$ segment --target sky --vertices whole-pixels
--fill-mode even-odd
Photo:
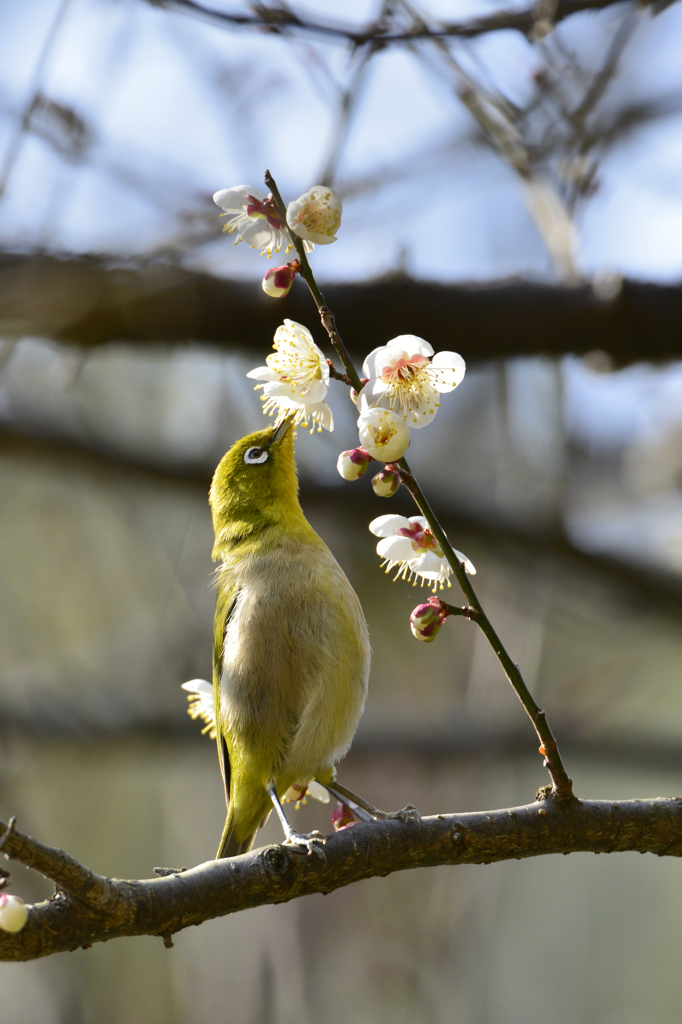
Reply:
[[[229,277],[257,278],[263,271],[248,253],[225,244],[211,197],[215,190],[237,184],[260,185],[267,166],[289,200],[318,182],[338,135],[339,95],[358,71],[359,61],[343,46],[309,34],[288,38],[242,28],[227,29],[139,0],[27,0],[0,11],[0,170],[10,168],[6,193],[0,203],[0,246],[16,248],[39,246],[74,252],[97,251],[121,256],[171,250],[188,263]],[[515,275],[552,280],[556,277],[546,248],[530,216],[518,176],[481,140],[471,116],[456,95],[453,76],[435,52],[388,46],[365,65],[351,126],[341,145],[334,183],[344,198],[343,244],[318,253],[317,272],[322,279],[367,279],[399,267],[419,278],[448,281],[492,279]],[[682,273],[682,112],[674,110],[631,131],[604,153],[597,173],[598,189],[577,208],[578,268],[586,276],[605,271],[650,280],[677,281]],[[577,54],[580,69],[571,73],[584,84],[600,66],[628,8],[618,4],[602,13],[581,13],[563,21],[544,51],[517,32],[498,32],[453,44],[452,51],[464,72],[511,103],[523,105],[534,95],[534,75],[546,64],[548,48]],[[682,5],[674,4],[657,17],[642,10],[619,69],[595,115],[594,126],[608,125],[618,110],[679,95],[682,84]],[[37,87],[49,100],[75,112],[85,127],[80,161],[53,110],[36,115],[12,160],[17,121]],[[377,5],[358,1],[344,5],[344,21],[363,25]],[[473,0],[457,6],[458,18],[492,11],[496,5]],[[329,19],[329,4],[312,2],[293,9]],[[536,128],[552,129],[551,110],[538,111]],[[434,2],[420,8],[451,16],[452,4]],[[202,242],[188,247],[182,236],[187,230]],[[246,5],[213,5],[228,11],[248,10]]]

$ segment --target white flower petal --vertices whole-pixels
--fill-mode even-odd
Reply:
[[[210,734],[210,738],[215,739],[216,735],[215,726],[215,710],[212,684],[205,680],[195,679],[182,684],[182,688],[190,694],[189,701],[188,713],[192,719],[200,718],[204,721],[205,727],[202,731]]]
[[[461,552],[453,548],[455,554],[459,560],[464,566],[465,572],[470,575],[476,575],[476,570],[472,562]]]
[[[266,366],[262,367],[258,367],[246,373],[247,378],[271,382],[280,380],[278,374],[273,370]]]
[[[393,350],[388,346],[381,346],[371,351],[365,359],[362,368],[362,375],[370,379],[370,383],[375,378],[379,377],[383,371],[384,367],[392,365],[396,358]]]
[[[265,196],[258,190],[247,185],[241,185],[227,189],[223,189],[216,192],[213,196],[213,201],[227,213],[235,215],[245,212],[248,202],[247,196],[252,196],[256,199],[261,202],[265,200]]]
[[[307,795],[308,795],[322,803],[330,803],[330,796],[327,789],[315,780],[310,780],[307,785]]]
[[[307,404],[315,404],[323,401],[326,397],[328,389],[322,380],[313,380],[307,382],[297,383],[283,378],[273,370],[273,378],[264,387],[264,393],[269,394],[281,394],[302,400]]]
[[[419,549],[415,550],[415,546],[412,540],[406,537],[392,536],[380,540],[376,549],[378,555],[393,562],[410,562],[419,557]]]
[[[272,227],[265,218],[255,218],[247,217],[244,222],[237,227],[242,239],[250,246],[259,250],[278,249],[282,247],[282,235],[280,231]]]
[[[210,697],[211,702],[213,702],[213,689],[212,684],[205,680],[201,679],[195,679],[181,684],[181,688],[191,693],[196,693],[206,697]]]
[[[263,411],[270,415],[277,411],[276,425],[281,423],[290,415],[294,414],[293,426],[301,425],[305,427],[309,424],[311,418],[321,428],[333,431],[334,427],[332,412],[325,402],[310,404],[294,396],[284,395],[264,395],[265,400]],[[274,387],[277,385],[265,385],[264,390],[270,387]]]
[[[437,580],[445,580],[453,571],[443,556],[438,554],[432,550],[424,551],[424,552],[410,563],[410,567],[416,573],[424,579]]]
[[[388,514],[375,518],[369,525],[369,530],[375,535],[381,537],[388,537],[396,535],[400,528],[410,528],[410,520],[402,516],[394,514]]]
[[[419,355],[427,357],[431,357],[434,352],[433,348],[426,340],[416,336],[407,334],[398,336],[388,342],[386,347],[404,351],[410,355]]]
[[[448,393],[461,383],[465,375],[466,369],[465,360],[458,353],[444,351],[436,354],[431,363],[430,379],[437,391],[441,393]]]
[[[315,422],[328,431],[332,432],[334,428],[333,414],[329,406],[324,402],[313,404],[307,403],[307,407],[311,415]]]

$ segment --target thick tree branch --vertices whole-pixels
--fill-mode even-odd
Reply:
[[[0,932],[0,960],[24,961],[126,935],[160,935],[168,946],[171,934],[206,920],[264,904],[284,902],[311,893],[327,893],[360,880],[410,868],[450,864],[485,863],[557,853],[587,852],[606,853],[627,851],[650,852],[660,856],[682,856],[682,798],[629,801],[574,801],[561,805],[544,790],[534,804],[496,811],[439,815],[422,819],[420,823],[391,820],[353,826],[328,837],[324,858],[303,855],[283,846],[271,846],[226,860],[208,862],[181,873],[150,880],[127,881],[96,876],[62,852],[36,842],[15,829],[6,837],[3,853],[59,881],[60,891],[49,900],[31,907],[27,926],[17,935]]]
[[[588,285],[570,288],[513,281],[474,286],[433,284],[399,275],[364,285],[325,285],[325,297],[332,308],[344,310],[339,326],[353,353],[363,355],[378,342],[411,331],[429,339],[436,348],[457,348],[468,362],[521,355],[583,353],[598,349],[608,352],[620,366],[638,360],[680,358],[679,324],[682,317],[682,288],[627,281],[612,301],[599,300]],[[163,264],[113,269],[103,257],[64,259],[44,254],[24,255],[0,255],[0,337],[41,336],[92,347],[116,340],[146,344],[197,338],[230,350],[253,347],[261,352],[285,316],[307,324],[320,339],[326,338],[310,314],[310,301],[304,286],[293,288],[288,297],[275,302],[249,284],[224,280]]]

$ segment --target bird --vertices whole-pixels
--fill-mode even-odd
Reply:
[[[222,458],[213,477],[209,498],[215,536],[212,558],[218,563],[213,646],[213,711],[220,766],[225,790],[227,815],[216,858],[231,857],[251,850],[256,834],[274,808],[280,819],[287,843],[313,852],[324,838],[317,832],[302,836],[291,827],[282,808],[282,797],[294,785],[301,791],[314,779],[335,795],[335,765],[348,750],[362,713],[367,692],[371,653],[368,629],[359,599],[330,550],[309,524],[301,508],[294,450],[295,427],[291,418],[238,440]]]

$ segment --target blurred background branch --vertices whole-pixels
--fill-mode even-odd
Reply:
[[[600,298],[591,284],[568,289],[555,285],[517,280],[472,285],[429,283],[398,274],[382,279],[359,284],[329,284],[324,291],[340,314],[348,344],[356,355],[364,355],[374,338],[395,336],[409,328],[433,339],[434,344],[450,343],[455,331],[458,349],[469,362],[532,355],[583,355],[597,351],[609,355],[617,367],[645,359],[656,361],[675,359],[680,353],[679,325],[682,314],[682,287],[616,279],[613,298]],[[297,289],[276,305],[251,284],[230,281],[158,261],[116,265],[108,257],[68,257],[45,253],[0,255],[0,332],[7,339],[38,335],[89,348],[115,341],[129,341],[141,346],[196,337],[226,350],[261,351],[284,317],[302,321],[309,315],[309,298]],[[311,328],[320,341],[324,333],[313,323]]]

